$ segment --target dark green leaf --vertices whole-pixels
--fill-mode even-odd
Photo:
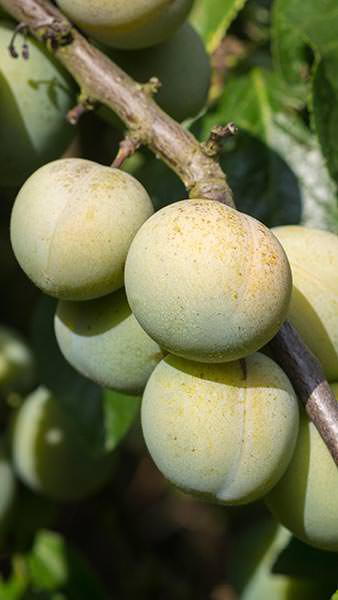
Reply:
[[[322,580],[328,583],[334,590],[337,579],[338,567],[338,557],[336,553],[319,550],[308,545],[295,538],[291,538],[289,544],[282,550],[273,566],[273,572],[281,574],[318,580]]]
[[[338,224],[337,213],[336,188],[329,176],[322,156],[316,140],[292,109],[292,101],[279,77],[268,71],[256,68],[245,75],[231,79],[225,87],[223,95],[215,110],[199,123],[199,135],[205,139],[213,125],[234,121],[240,127],[240,135],[227,145],[223,160],[223,165],[235,194],[235,200],[239,208],[256,216],[270,226],[281,224],[300,222],[307,225],[335,230]]]

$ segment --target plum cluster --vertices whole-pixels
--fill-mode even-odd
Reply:
[[[213,200],[201,198],[180,200],[155,212],[146,189],[130,174],[83,159],[66,158],[45,163],[26,180],[17,196],[11,216],[11,244],[21,268],[44,293],[59,299],[54,322],[57,341],[66,360],[84,376],[103,386],[127,394],[143,395],[141,417],[145,442],[158,468],[174,485],[220,504],[244,504],[263,497],[278,520],[299,538],[319,548],[338,551],[338,472],[328,450],[300,407],[291,384],[284,372],[269,356],[265,348],[287,317],[294,323],[321,363],[334,392],[338,393],[338,238],[329,232],[293,226],[271,230],[255,219]],[[179,120],[195,113],[203,106],[208,89],[209,68],[197,34],[184,22],[193,1],[189,0],[153,0],[97,2],[58,0],[60,6],[79,27],[99,42],[111,46],[110,55],[141,81],[154,74],[168,82],[159,102]],[[112,468],[111,458],[98,461],[86,454],[49,390],[41,387],[28,397],[18,413],[13,434],[14,456],[18,473],[33,488],[64,500],[86,495],[108,477]],[[187,43],[201,53],[202,77],[200,101],[186,108],[183,77],[179,104],[169,82],[176,74],[171,65]],[[5,146],[3,163],[11,166],[11,145]],[[39,462],[30,452],[33,447],[41,448]],[[52,137],[55,119],[46,111]],[[45,54],[36,46],[37,56],[44,66]],[[7,36],[11,26],[4,24],[1,29]]]

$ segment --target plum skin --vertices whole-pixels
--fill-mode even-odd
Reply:
[[[13,429],[12,446],[13,461],[17,474],[24,483],[34,491],[60,501],[74,501],[79,500],[93,493],[108,480],[112,473],[115,461],[115,457],[111,452],[97,458],[92,456],[83,445],[76,431],[62,409],[58,401],[46,387],[40,387],[27,397],[17,413]]]
[[[288,317],[298,331],[305,342],[320,361],[328,381],[333,382],[338,380],[338,236],[331,232],[299,226],[282,226],[272,230],[282,244],[290,262],[293,278],[293,287]]]
[[[282,478],[267,496],[266,503],[273,515],[298,538],[310,545],[323,550],[338,552],[338,471],[333,459],[313,423],[311,423],[303,410],[301,414],[299,434],[295,450],[288,468]],[[332,385],[332,389],[338,401],[338,383]]]
[[[133,177],[117,169],[112,169],[84,159],[69,158],[56,161],[43,166],[25,182],[14,203],[11,219],[11,239],[13,250],[21,267],[30,278],[44,293],[66,300],[86,300],[102,296],[123,286],[123,269],[129,246],[138,229],[153,212],[151,201],[143,186]]]
[[[167,479],[184,490],[224,504],[245,504],[265,495],[281,477],[290,461],[298,433],[298,404],[292,387],[287,377],[277,364],[263,354],[257,353],[241,361],[221,364],[198,363],[170,355],[163,359],[155,368],[147,383],[142,402],[141,419],[145,441],[154,462]]]
[[[276,333],[286,317],[291,291],[291,271],[285,254],[278,241],[265,226],[254,219],[213,200],[196,199],[181,201],[163,208],[152,216],[139,230],[130,246],[125,269],[125,285],[129,305],[143,329],[163,348],[169,352],[189,359],[204,362],[222,362],[234,360],[251,354],[268,342]]]
[[[59,301],[54,321],[56,337],[60,348],[64,356],[71,365],[81,373],[102,386],[129,394],[141,394],[152,371],[163,356],[161,349],[142,329],[129,308],[123,288],[112,294],[99,299],[85,302],[75,302]]]
[[[161,108],[173,118],[180,122],[199,113],[206,104],[209,90],[211,70],[209,57],[206,51],[202,40],[192,26],[186,23],[167,41],[154,48],[135,51],[122,51],[104,50],[112,60],[118,64],[123,70],[140,83],[146,83],[154,76],[159,79],[161,86],[154,98]],[[178,71],[177,67],[178,63],[180,67]]]
[[[193,0],[95,0],[90,3],[86,0],[57,0],[57,4],[72,21],[95,39],[115,48],[130,50],[153,46],[169,38],[183,22],[186,18],[193,4]]]

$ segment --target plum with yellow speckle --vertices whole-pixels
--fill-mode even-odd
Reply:
[[[297,537],[309,544],[320,549],[338,552],[338,472],[337,467],[325,444],[313,423],[312,424],[303,410],[301,414],[299,435],[294,453],[288,468],[284,475],[266,498],[267,505],[275,517]],[[338,383],[331,385],[338,401]]]
[[[293,287],[288,317],[297,329],[306,343],[318,358],[329,381],[338,381],[338,236],[330,232],[298,226],[283,226],[272,230],[282,244],[287,255],[291,266],[293,279]]]
[[[183,22],[187,16],[193,4],[193,0],[94,0],[90,2],[86,0],[57,0],[57,4],[72,21],[95,39],[113,47],[124,49],[135,49],[153,46],[170,37]]]
[[[213,200],[196,199],[181,201],[165,207],[156,213],[141,227],[130,246],[125,269],[125,284],[129,304],[141,326],[163,348],[174,354],[193,360],[204,362],[222,362],[234,360],[248,355],[262,347],[274,336],[286,317],[291,291],[291,273],[287,258],[278,240],[265,226],[253,218]]]
[[[153,460],[164,476],[177,486],[185,490],[225,504],[244,504],[261,497],[270,490],[283,474],[291,458],[298,434],[298,404],[292,387],[287,377],[277,364],[265,355],[258,353],[240,361],[221,364],[199,363],[172,356],[165,357],[154,370],[148,382],[144,393],[141,416],[144,438]]]
[[[130,244],[138,229],[153,212],[151,201],[143,186],[132,176],[117,169],[112,169],[88,160],[69,158],[52,162],[40,168],[25,182],[15,201],[11,218],[11,239],[14,252],[21,267],[34,283],[45,293],[65,300],[86,300],[102,296],[122,287],[124,265]]]
[[[16,471],[23,482],[33,490],[57,500],[68,501],[80,500],[95,491],[110,478],[116,458],[113,453],[107,453],[97,456],[92,455],[84,445],[72,423],[63,410],[59,402],[46,387],[40,387],[27,397],[16,416],[13,431],[12,447],[14,464]]]
[[[163,357],[161,349],[142,329],[129,308],[124,290],[119,290],[114,293],[99,299],[83,302],[75,302],[59,301],[55,318],[55,333],[61,351],[70,364],[81,373],[102,386],[130,394],[141,394],[151,373],[157,364]]]

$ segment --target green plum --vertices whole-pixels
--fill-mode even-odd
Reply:
[[[155,76],[160,80],[161,86],[155,97],[156,101],[164,111],[178,121],[182,121],[190,117],[197,115],[206,104],[210,82],[210,61],[202,40],[197,32],[189,24],[185,24],[169,40],[155,48],[149,48],[139,51],[108,51],[108,55],[125,71],[140,83],[145,83]]]
[[[128,305],[124,290],[119,291],[99,299],[85,302],[72,302],[60,301],[55,316],[55,333],[61,351],[70,364],[81,373],[104,387],[115,389],[121,392],[136,394],[141,394],[150,375],[156,365],[163,357],[161,349],[142,329],[133,315]]]
[[[19,392],[26,391],[31,387],[34,381],[35,373],[35,368],[33,356],[31,351],[20,335],[16,331],[0,325],[0,393],[6,395],[13,391]]]
[[[57,0],[57,4],[74,23],[95,39],[115,48],[128,49],[137,49],[152,46],[164,41],[174,33],[186,18],[193,4],[193,0],[90,0]]]
[[[75,100],[73,84],[67,74],[47,52],[44,48],[30,37],[28,42],[29,48],[29,59],[25,60],[21,55],[21,48],[24,40],[20,33],[16,38],[15,44],[19,57],[15,59],[10,56],[8,47],[16,25],[7,21],[0,21],[0,140],[0,186],[17,186],[22,184],[27,177],[43,164],[61,156],[67,147],[73,134],[72,128],[66,121],[66,113],[72,106]]]
[[[13,429],[12,449],[15,468],[22,481],[33,490],[57,500],[66,501],[75,501],[83,498],[94,492],[109,480],[112,474],[115,460],[114,454],[108,453],[95,457],[91,455],[78,436],[76,429],[63,411],[58,401],[46,387],[40,387],[27,397],[17,413]]]
[[[162,208],[141,227],[130,246],[125,269],[125,285],[129,304],[136,318],[144,330],[163,348],[169,352],[189,359],[204,362],[226,362],[246,356],[260,348],[273,337],[286,317],[291,291],[291,272],[286,256],[279,242],[265,226],[253,218],[213,200],[195,199],[181,201]]]
[[[282,244],[290,262],[293,279],[293,287],[288,317],[297,329],[306,343],[320,361],[329,381],[338,381],[338,236],[330,232],[298,226],[283,226],[272,230]]]
[[[338,551],[338,471],[333,459],[314,425],[309,420],[306,414],[302,410],[299,434],[295,451],[288,468],[284,475],[266,498],[267,506],[275,517],[297,537],[308,544],[323,550]],[[338,383],[331,385],[338,401]]]
[[[245,504],[263,496],[276,484],[286,469],[293,453],[298,431],[298,404],[292,387],[287,377],[277,364],[263,354],[257,353],[240,361],[222,364],[199,363],[168,355],[156,366],[148,381],[143,398],[141,416],[144,438],[153,460],[162,473],[177,486],[189,492],[204,496],[208,499],[226,504]]]
[[[143,187],[136,179],[124,172],[83,159],[69,158],[52,162],[40,168],[25,182],[14,203],[11,219],[11,239],[14,252],[21,267],[34,283],[47,294],[66,300],[86,300],[102,296],[123,286],[123,274],[126,257],[131,241],[139,228],[154,211],[149,196]],[[48,202],[45,197],[48,189]]]

